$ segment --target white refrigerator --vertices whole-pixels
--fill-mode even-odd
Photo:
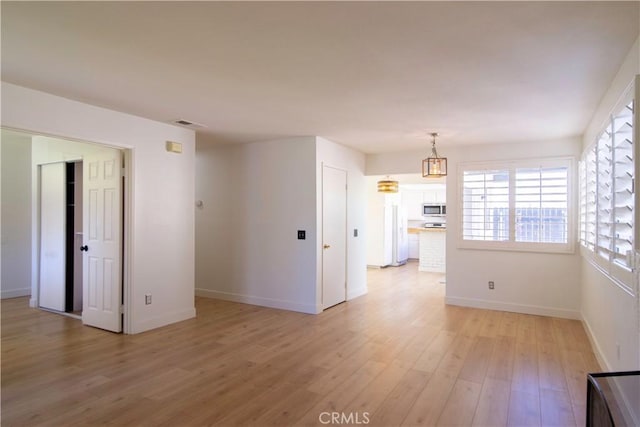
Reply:
[[[392,266],[400,266],[406,264],[408,257],[408,233],[407,226],[408,222],[406,213],[402,206],[394,205],[392,208],[390,229],[391,227],[391,236]]]
[[[394,265],[403,265],[408,260],[408,244],[406,208],[401,205],[399,194],[387,194],[372,192],[368,201],[369,209],[367,217],[367,265],[379,268]]]

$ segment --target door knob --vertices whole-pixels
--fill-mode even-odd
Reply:
[[[326,244],[325,245],[324,243],[323,248],[326,249],[330,248],[330,245]]]
[[[80,248],[81,251],[88,251],[88,246],[86,245],[82,246]]]

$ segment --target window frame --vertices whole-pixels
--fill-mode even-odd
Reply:
[[[583,240],[579,240],[579,252],[587,261],[599,270],[619,287],[631,295],[637,295],[635,275],[638,261],[637,245],[640,232],[639,222],[640,216],[640,207],[634,202],[633,211],[633,221],[632,230],[633,242],[631,246],[631,266],[625,266],[616,261],[612,255],[607,260],[598,253],[599,245],[598,210],[596,206],[596,236],[593,247],[588,247]],[[604,132],[611,126],[614,119],[622,109],[633,101],[634,111],[632,119],[633,125],[632,133],[633,137],[632,151],[633,157],[634,183],[640,169],[639,151],[640,118],[637,110],[638,106],[638,99],[635,95],[635,89],[632,83],[626,90],[612,109],[589,145],[584,148],[580,159],[580,163],[585,163],[587,155],[595,150],[597,157],[598,149],[598,144]],[[599,179],[600,175],[596,169],[595,198],[597,202],[600,198],[597,190],[600,185]],[[637,202],[637,195],[634,187],[633,199]],[[596,156],[596,164],[599,165],[599,160]],[[583,194],[579,193],[579,200]],[[582,230],[578,229],[581,236]],[[610,237],[615,241],[615,236]]]
[[[458,164],[457,172],[458,184],[458,192],[456,200],[459,204],[458,211],[458,224],[459,230],[457,238],[457,247],[461,249],[508,251],[569,254],[575,253],[575,246],[577,229],[576,200],[576,173],[577,163],[575,157],[565,156],[485,162],[463,162]],[[519,242],[515,240],[516,186],[516,170],[531,168],[553,168],[556,167],[567,167],[567,243],[527,242]],[[484,170],[507,170],[509,174],[509,194],[508,198],[509,210],[509,239],[504,241],[468,240],[464,238],[464,173]]]

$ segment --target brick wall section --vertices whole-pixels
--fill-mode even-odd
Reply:
[[[420,233],[420,246],[419,271],[436,272],[445,273],[445,258],[446,232],[443,230],[438,230],[436,231],[424,231]]]

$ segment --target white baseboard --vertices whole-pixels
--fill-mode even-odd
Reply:
[[[599,365],[603,372],[614,372],[615,370],[604,355],[604,354],[598,342],[588,321],[583,316],[582,321],[589,340],[594,351],[595,356]],[[621,397],[627,412],[632,419],[632,423],[628,425],[640,426],[640,419],[637,418],[637,411],[634,410],[636,403],[629,402],[625,393],[621,392],[619,388],[617,391],[617,395]],[[614,382],[614,387],[617,387]]]
[[[31,289],[29,286],[28,288],[24,288],[9,290],[4,290],[0,291],[0,299],[4,299],[20,297],[29,296],[31,295]]]
[[[141,321],[137,321],[132,327],[132,334],[136,334],[178,322],[196,317],[196,311],[194,307],[189,309],[172,312]]]
[[[444,268],[440,269],[434,269],[429,267],[425,267],[419,266],[418,270],[421,272],[435,273],[439,273],[443,274],[447,272],[446,271]]]
[[[348,289],[347,294],[347,300],[351,300],[366,294],[368,293],[368,288],[365,286],[360,288],[352,290]]]
[[[547,316],[557,317],[570,319],[581,320],[582,318],[579,311],[548,307],[537,306],[509,303],[477,299],[454,297],[447,296],[444,303],[459,306],[513,312],[527,314]]]
[[[613,370],[611,366],[605,356],[598,342],[588,321],[581,315],[581,320],[591,345],[594,350],[595,358],[596,356],[597,361],[602,369],[609,372]]]
[[[322,308],[319,309],[315,304],[306,304],[285,300],[274,299],[240,294],[196,288],[195,293],[196,296],[223,300],[254,305],[299,312],[310,314],[317,314],[321,312]]]

